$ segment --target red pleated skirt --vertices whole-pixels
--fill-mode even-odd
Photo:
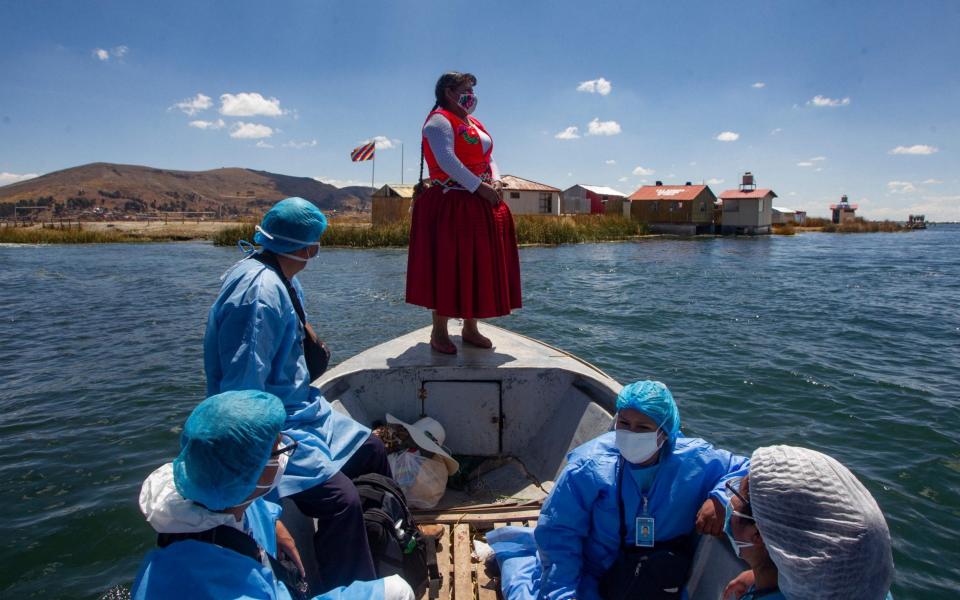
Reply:
[[[445,193],[442,187],[434,185],[414,200],[409,246],[406,290],[406,302],[435,310],[442,316],[461,318],[487,318],[506,315],[522,306],[519,261],[513,218],[508,206],[503,201],[496,207],[478,196],[464,190],[450,190]]]

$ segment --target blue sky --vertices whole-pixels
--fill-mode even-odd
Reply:
[[[716,193],[735,185],[741,172],[749,170],[781,196],[777,204],[825,216],[828,205],[846,192],[867,218],[904,218],[913,211],[941,220],[960,220],[960,76],[960,3],[949,1],[875,2],[608,2],[310,1],[136,2],[0,0],[0,184],[88,162],[105,161],[189,170],[236,166],[317,178],[337,184],[370,184],[370,163],[350,163],[349,150],[376,135],[386,142],[377,151],[376,184],[401,180],[401,142],[405,151],[404,181],[415,180],[419,156],[419,129],[432,102],[434,80],[446,69],[466,70],[477,74],[478,112],[495,139],[494,153],[502,171],[564,188],[576,183],[610,186],[629,193],[645,182],[709,182]]]

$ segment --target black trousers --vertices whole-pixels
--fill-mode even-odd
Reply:
[[[357,581],[365,581],[377,579],[365,529],[360,498],[351,479],[372,472],[392,477],[385,448],[379,439],[371,434],[345,464],[339,472],[324,483],[297,493],[290,497],[304,514],[317,519],[317,529],[313,541],[321,580],[322,592]]]

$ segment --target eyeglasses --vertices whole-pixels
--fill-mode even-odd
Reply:
[[[739,499],[743,504],[742,510],[738,514],[745,517],[751,517],[752,511],[750,501],[743,496],[739,491],[739,487],[743,480],[743,477],[738,477],[726,481],[725,486],[728,491]]]
[[[275,450],[272,451],[270,455],[272,459],[283,454],[292,455],[300,443],[288,436],[281,434],[281,442],[283,445]]]

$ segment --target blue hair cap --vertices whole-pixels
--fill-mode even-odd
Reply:
[[[285,422],[286,414],[282,401],[273,394],[254,390],[226,392],[209,397],[197,406],[186,421],[181,437],[181,452],[173,462],[174,485],[183,497],[197,502],[214,511],[223,510],[241,504],[253,491]]]
[[[264,216],[260,226],[263,231],[256,231],[253,242],[275,253],[289,253],[305,247],[318,241],[327,227],[327,220],[324,214],[310,201],[297,197],[291,197],[277,202]]]
[[[670,442],[674,441],[680,432],[680,418],[677,406],[671,392],[664,384],[658,381],[644,380],[624,386],[618,395],[616,405],[618,411],[625,409],[634,409],[651,418],[667,435]]]

